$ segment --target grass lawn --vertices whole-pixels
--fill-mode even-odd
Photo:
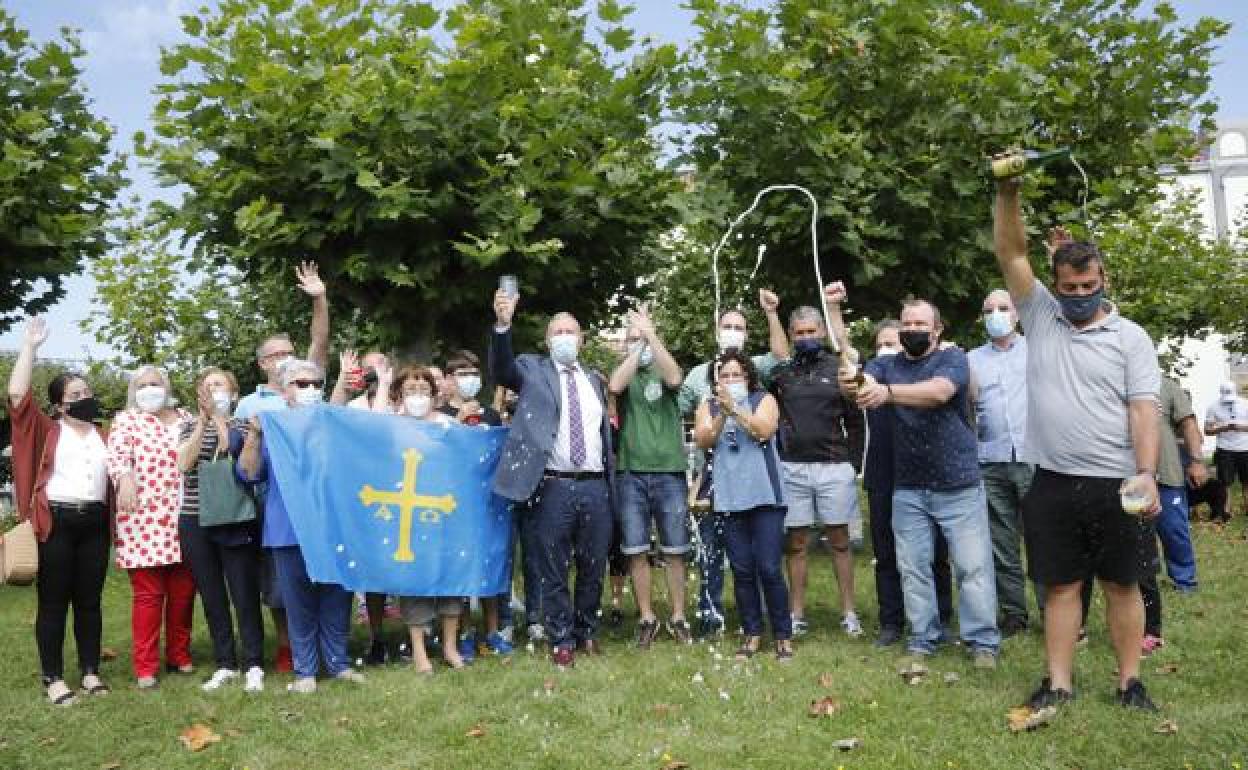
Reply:
[[[1079,654],[1080,698],[1050,726],[1029,734],[1008,733],[1005,712],[1024,698],[1042,673],[1042,637],[1035,631],[1006,642],[998,670],[976,672],[956,647],[935,655],[927,681],[909,686],[896,674],[899,651],[877,652],[868,639],[850,641],[835,631],[839,616],[827,603],[834,589],[830,559],[821,553],[812,561],[812,635],[799,641],[797,662],[783,666],[766,654],[743,666],[732,661],[735,639],[678,649],[669,639],[643,655],[628,647],[631,625],[607,637],[606,655],[561,673],[521,646],[513,660],[482,659],[468,670],[421,678],[398,666],[370,671],[366,686],[328,683],[314,696],[289,696],[283,687],[290,677],[271,675],[264,695],[246,697],[238,686],[209,696],[197,686],[211,672],[210,645],[202,616],[197,616],[194,651],[200,670],[190,677],[166,676],[155,692],[138,692],[132,684],[128,654],[129,588],[120,570],[112,570],[106,592],[105,644],[119,653],[102,671],[116,692],[63,710],[47,705],[38,683],[33,633],[34,590],[0,587],[0,768],[487,768],[491,767],[596,768],[801,768],[1248,768],[1248,668],[1245,664],[1248,581],[1241,517],[1233,533],[1197,528],[1202,592],[1188,599],[1165,590],[1167,646],[1144,663],[1145,679],[1163,715],[1127,712],[1111,702],[1114,667],[1097,599],[1089,646]],[[865,624],[874,629],[874,596],[869,553],[858,556],[858,598]],[[223,739],[197,754],[177,741],[180,730],[198,722],[209,726]],[[831,717],[809,717],[810,702],[829,695],[843,706]],[[847,737],[861,740],[860,748],[841,753],[832,744]],[[1177,734],[1154,732],[1163,719],[1175,720]],[[363,630],[357,628],[354,649],[362,648]]]

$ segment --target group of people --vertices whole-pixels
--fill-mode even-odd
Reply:
[[[904,642],[908,655],[927,656],[954,640],[952,583],[958,583],[957,637],[978,668],[995,668],[1002,640],[1030,626],[1022,545],[1044,623],[1047,674],[1028,702],[1036,709],[1073,699],[1074,652],[1086,620],[1093,578],[1101,582],[1118,666],[1117,699],[1127,707],[1154,708],[1139,678],[1139,658],[1163,643],[1156,542],[1160,535],[1167,573],[1180,593],[1197,589],[1196,566],[1188,526],[1187,491],[1206,485],[1200,431],[1186,394],[1162,374],[1149,336],[1105,299],[1105,263],[1095,246],[1055,229],[1049,237],[1052,289],[1037,280],[1027,256],[1018,181],[1002,180],[995,203],[994,244],[1006,287],[983,300],[987,343],[967,353],[946,341],[937,304],[912,298],[874,330],[875,357],[857,367],[840,313],[848,295],[838,281],[824,287],[822,308],[799,306],[782,322],[775,293],[758,293],[768,327],[768,352],[750,356],[745,314],[731,309],[718,319],[716,356],[684,373],[644,308],[627,314],[625,354],[608,377],[581,362],[584,332],[574,316],[559,312],[546,325],[546,353],[516,353],[510,331],[519,298],[510,288],[496,292],[486,371],[472,352],[458,352],[440,369],[422,364],[395,368],[383,353],[343,353],[329,403],[451,425],[509,425],[493,489],[512,503],[523,581],[524,625],[530,640],[547,642],[554,666],[570,668],[578,655],[598,655],[603,579],[614,550],[632,578],[638,613],[635,646],[649,650],[663,633],[684,644],[725,631],[724,561],[730,565],[741,636],[737,660],[758,655],[768,627],[780,662],[795,657],[794,638],[806,633],[807,554],[814,535],[827,534],[839,590],[840,629],[851,638],[865,634],[857,611],[849,526],[858,516],[859,477],[865,487],[874,555],[879,648]],[[235,376],[217,367],[199,374],[194,411],[177,407],[168,374],[144,365],[130,379],[126,408],[103,431],[99,404],[83,377],[63,373],[48,386],[51,415],[39,411],[31,393],[31,368],[49,329],[32,319],[9,383],[15,478],[20,515],[31,520],[40,543],[36,635],[46,697],[58,705],[80,696],[65,683],[62,654],[68,611],[72,606],[83,694],[107,693],[100,671],[101,594],[111,551],[132,582],[133,672],[141,689],[158,684],[162,624],[167,671],[190,673],[191,611],[199,593],[217,666],[202,687],[210,692],[238,679],[248,692],[265,689],[263,606],[270,609],[277,636],[276,670],[293,672],[292,692],[314,693],[319,673],[359,683],[347,651],[353,594],[309,579],[293,522],[306,512],[288,509],[270,466],[260,412],[316,406],[325,399],[330,320],[326,289],[312,264],[297,269],[299,286],[313,301],[311,345],[302,359],[286,334],[271,335],[255,352],[266,382],[241,399]],[[511,594],[481,597],[483,636],[461,632],[466,597],[398,597],[398,610],[411,635],[403,648],[418,671],[431,674],[430,646],[454,669],[480,652],[512,653]],[[1209,414],[1205,432],[1219,437],[1219,474],[1247,474],[1248,414],[1233,388]],[[221,490],[221,475],[203,476],[224,457],[233,468],[228,480],[255,495],[259,516],[227,524],[200,524],[200,508]],[[387,596],[367,594],[371,664],[391,657],[382,633]],[[670,614],[661,620],[652,598],[652,526],[666,577]],[[477,401],[487,376],[514,400]],[[685,597],[689,568],[699,575],[696,600]],[[684,428],[690,420],[697,457],[691,466]]]

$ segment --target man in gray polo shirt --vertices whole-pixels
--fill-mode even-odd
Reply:
[[[1118,662],[1118,702],[1125,706],[1156,710],[1138,677],[1145,615],[1138,584],[1152,563],[1155,546],[1150,520],[1161,510],[1155,478],[1159,454],[1159,410],[1160,371],[1152,341],[1139,326],[1121,317],[1105,298],[1104,262],[1094,244],[1070,240],[1063,232],[1055,231],[1052,292],[1036,279],[1029,261],[1020,200],[1020,179],[998,180],[994,217],[995,253],[1027,335],[1029,391],[1025,459],[1038,466],[1033,483],[1023,503],[1024,531],[1031,577],[1046,588],[1045,629],[1048,674],[1028,702],[1035,709],[1073,699],[1073,664],[1081,617],[1081,586],[1090,575],[1098,577],[1107,600],[1107,616]],[[1124,511],[1119,488],[1138,499],[1137,516]]]

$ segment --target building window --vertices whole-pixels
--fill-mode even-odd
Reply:
[[[1219,141],[1219,155],[1222,158],[1241,157],[1248,155],[1248,141],[1243,133],[1235,131],[1228,131],[1222,135]]]

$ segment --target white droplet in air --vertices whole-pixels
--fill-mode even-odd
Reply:
[[[703,674],[698,670],[691,678],[691,682],[695,684],[701,684],[704,680]]]
[[[356,563],[353,559],[352,561],[349,561],[347,565],[349,569],[355,569],[356,567]]]
[[[339,543],[336,547],[336,551],[339,553],[343,553],[345,550],[345,545]]]
[[[382,544],[387,546],[390,544],[390,540],[388,537],[384,538],[383,539]]]
[[[730,700],[730,694],[726,691],[721,689],[719,692],[719,696],[722,700],[726,701]]]

